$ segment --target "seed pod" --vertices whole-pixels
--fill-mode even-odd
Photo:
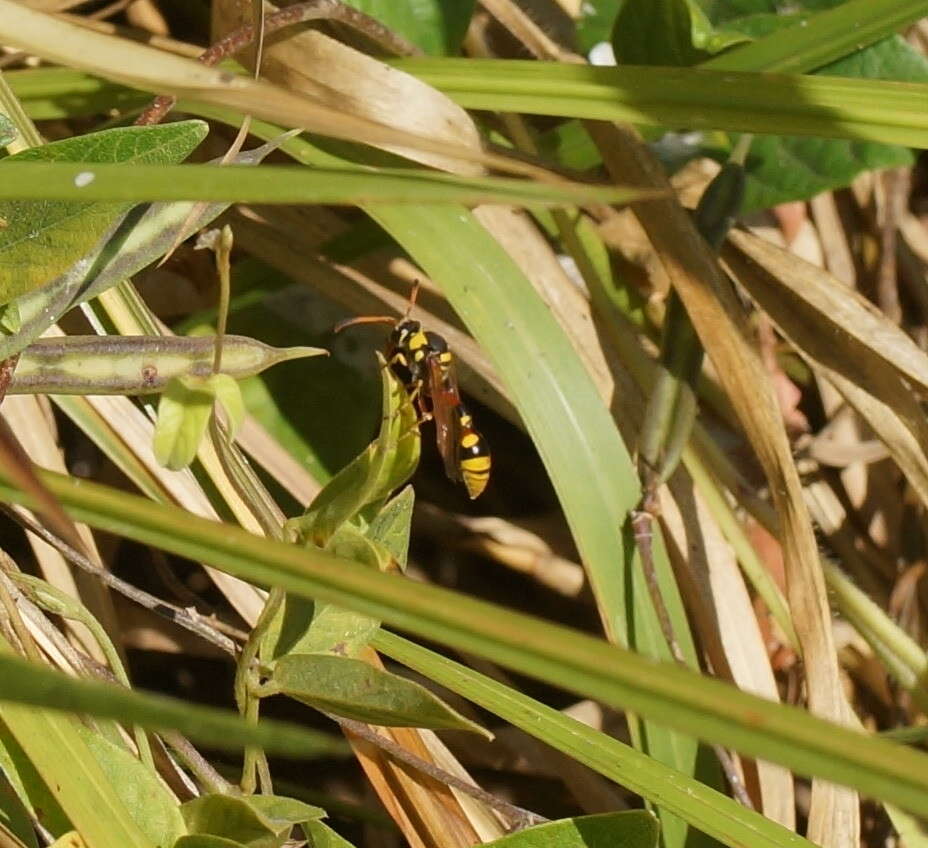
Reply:
[[[13,376],[8,392],[14,394],[131,395],[160,393],[172,378],[187,376],[208,377],[212,372],[215,337],[149,336],[70,336],[39,339],[24,350]],[[324,349],[308,347],[274,348],[249,337],[229,335],[224,338],[221,372],[237,379],[252,376],[275,364],[292,359],[328,354]]]

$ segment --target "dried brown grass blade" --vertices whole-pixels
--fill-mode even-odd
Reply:
[[[673,198],[636,203],[633,207],[679,294],[764,469],[780,521],[780,532],[787,576],[788,600],[804,656],[810,710],[816,715],[847,724],[854,720],[841,686],[824,583],[811,523],[803,500],[802,489],[769,381],[754,346],[742,335],[747,319],[717,263],[683,208]],[[665,190],[668,186],[663,170],[631,129],[588,121],[587,126],[615,182],[643,188]],[[817,780],[813,784],[808,833],[810,839],[828,848],[858,844],[859,838],[859,807],[856,792]]]

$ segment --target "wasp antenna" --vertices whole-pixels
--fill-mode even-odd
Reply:
[[[413,284],[409,298],[408,305],[404,315],[404,320],[409,318],[412,310],[415,307],[417,299],[421,286],[420,282],[417,278]]]
[[[339,322],[333,329],[333,333],[337,334],[343,330],[351,326],[361,324],[381,323],[396,324],[396,319],[390,316],[360,316]]]

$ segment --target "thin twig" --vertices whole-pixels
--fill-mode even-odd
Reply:
[[[656,476],[645,474],[645,493],[642,499],[642,509],[631,512],[631,523],[642,566],[643,574],[660,627],[675,662],[683,666],[688,665],[676,638],[671,619],[660,590],[653,558],[653,523],[659,516]],[[731,755],[726,749],[718,745],[711,745],[737,801],[750,810],[755,808]]]
[[[316,20],[330,20],[345,24],[357,30],[381,46],[389,53],[399,56],[421,55],[421,50],[371,17],[336,0],[308,0],[275,12],[264,19],[263,38],[287,27]],[[256,40],[256,28],[249,23],[230,33],[207,49],[198,57],[198,61],[210,67],[250,46]],[[135,121],[136,125],[158,124],[175,104],[178,98],[168,95],[156,97]]]
[[[28,530],[41,538],[56,549],[69,561],[97,577],[108,586],[133,601],[183,628],[195,633],[233,657],[237,655],[238,649],[233,640],[219,632],[194,611],[186,610],[156,597],[117,577],[94,563],[82,553],[76,550],[55,534],[27,515],[7,505],[0,505],[0,509]]]

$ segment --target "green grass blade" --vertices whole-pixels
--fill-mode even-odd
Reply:
[[[928,84],[907,83],[828,77],[707,70],[702,68],[626,67],[596,67],[515,60],[419,59],[398,61],[396,66],[442,91],[465,108],[615,121],[674,128],[707,129],[871,140],[914,147],[928,147],[928,112],[923,108],[928,96]]]
[[[178,699],[135,691],[116,685],[77,679],[13,656],[0,655],[0,672],[9,684],[0,695],[0,701],[29,704],[54,709],[80,712],[152,728],[177,730],[205,744],[223,748],[240,748],[250,744],[262,746],[269,752],[305,756],[328,756],[347,752],[347,747],[340,739],[290,724],[268,721],[250,725],[235,713],[196,705]]]
[[[79,734],[73,717],[30,706],[8,703],[0,703],[0,717],[63,809],[74,828],[78,830],[90,848],[107,848],[117,845],[127,848],[155,848],[134,822],[125,807],[114,794],[100,767]],[[14,662],[19,666],[28,666],[27,662],[12,658],[12,648],[5,639],[0,639],[0,660]],[[21,678],[15,671],[4,675],[4,691],[10,691],[18,687]]]
[[[468,177],[410,169],[311,168],[263,165],[259,170],[241,164],[221,167],[206,165],[162,166],[65,163],[20,163],[3,165],[0,199],[111,201],[227,201],[273,203],[358,204],[373,202],[408,203],[462,203],[468,205],[495,203],[519,205],[575,204],[584,202],[623,203],[641,196],[633,190],[573,183],[539,183],[512,179]]]
[[[851,0],[813,16],[803,26],[791,28],[724,53],[702,63],[700,67],[718,70],[753,70],[784,73],[809,71],[848,55],[898,31],[928,14],[928,2],[924,0]]]
[[[374,639],[374,647],[396,660],[534,736],[624,787],[669,810],[704,832],[733,847],[748,845],[757,848],[812,845],[806,839],[691,777],[669,768],[611,737],[496,681],[382,629]]]
[[[658,663],[573,630],[463,596],[442,588],[399,579],[324,553],[254,536],[237,527],[204,519],[111,488],[42,471],[42,481],[77,521],[214,566],[251,582],[278,586],[285,591],[342,605],[428,639],[492,659],[502,665],[620,709],[628,709],[659,723],[785,766],[801,774],[813,774],[846,785],[920,815],[928,816],[928,755],[816,718],[797,708],[773,703],[670,663]],[[30,498],[4,479],[0,481],[0,497],[35,507]]]

